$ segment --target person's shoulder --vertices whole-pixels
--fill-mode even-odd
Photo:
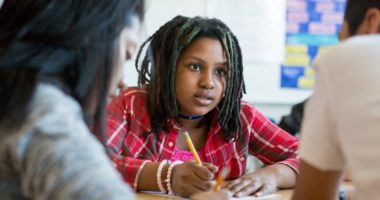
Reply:
[[[80,105],[78,103],[74,98],[66,94],[60,89],[58,87],[48,83],[39,83],[36,88],[33,98],[32,105],[31,104],[32,111],[38,113],[42,112],[43,113],[50,112],[48,113],[57,112],[66,112],[64,113],[71,112],[80,113],[81,111]]]
[[[326,67],[331,68],[342,67],[346,68],[351,64],[359,61],[371,59],[369,60],[380,60],[380,58],[377,54],[380,50],[380,34],[376,35],[366,35],[354,36],[348,39],[343,41],[336,45],[330,47],[327,53],[323,53],[317,57],[314,63],[319,67],[321,67],[317,65],[329,65]]]
[[[380,42],[380,34],[372,34],[368,35],[368,34],[366,35],[359,35],[353,36],[343,41],[339,44],[336,46],[342,46],[346,47],[351,46],[356,47],[360,47],[365,46],[363,47],[370,46],[377,46]]]
[[[145,100],[147,97],[148,93],[146,88],[138,87],[128,87],[128,88],[124,90],[121,94],[122,98],[126,100],[130,99],[139,100],[141,100],[140,99],[145,101]]]
[[[24,125],[25,127],[29,127],[39,131],[41,134],[48,135],[60,135],[71,136],[75,135],[76,137],[83,136],[87,137],[88,129],[84,121],[82,108],[77,101],[73,97],[66,93],[58,87],[49,83],[39,83],[36,88],[33,98],[31,102],[29,115],[27,121]]]
[[[247,101],[243,100],[241,100],[241,110],[256,110],[255,106],[251,103]]]
[[[347,75],[349,72],[352,76],[352,71],[359,71],[363,69],[362,66],[366,66],[366,70],[377,66],[380,61],[380,56],[378,56],[378,52],[380,52],[380,35],[365,35],[363,36],[354,36],[336,45],[329,48],[326,52],[321,54],[317,56],[312,65],[316,72],[322,77],[327,80],[337,81],[336,76],[341,75],[339,76]]]
[[[123,96],[127,96],[138,95],[146,96],[147,94],[147,89],[143,87],[127,87],[129,88],[125,88],[127,89],[123,91]]]
[[[254,117],[255,113],[256,115],[256,111],[257,111],[255,106],[251,103],[244,100],[242,100],[241,103],[241,109],[240,114],[241,118],[242,116],[250,118]]]
[[[345,55],[348,59],[359,58],[364,56],[365,57],[371,55],[371,51],[372,52],[379,49],[380,43],[380,34],[375,34],[377,35],[365,35],[353,36],[350,38],[341,42],[333,47],[332,46],[331,53],[332,54]],[[350,57],[346,56],[349,55]]]
[[[148,97],[148,92],[146,88],[144,87],[129,87],[123,91],[116,97],[115,101],[120,103],[124,105],[130,109],[134,108],[132,107],[137,107],[141,108],[146,106]]]

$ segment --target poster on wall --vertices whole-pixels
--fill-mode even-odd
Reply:
[[[281,82],[281,88],[310,89],[315,85],[314,72],[310,65],[314,58],[319,54],[327,51],[329,46],[338,43],[338,34],[341,27],[344,15],[345,1],[347,0],[287,0],[286,23],[286,34],[285,57],[284,63],[280,66],[281,70],[280,76]]]

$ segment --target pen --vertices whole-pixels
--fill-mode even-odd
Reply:
[[[229,171],[229,168],[227,167],[223,167],[225,168],[222,168],[217,178],[216,183],[213,188],[214,191],[217,191],[218,189],[222,184],[225,178],[226,178]]]
[[[192,153],[197,164],[202,165],[202,162],[199,157],[192,142],[190,137],[187,131],[182,131],[185,137],[186,141],[186,142]]]

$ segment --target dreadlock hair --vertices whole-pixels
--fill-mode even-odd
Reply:
[[[366,14],[367,10],[371,8],[375,8],[380,9],[380,1],[378,0],[348,0],[346,4],[345,15],[344,17],[348,24],[350,35],[355,35]]]
[[[226,140],[232,139],[237,140],[241,133],[240,110],[240,103],[245,87],[243,77],[243,67],[241,50],[237,39],[228,27],[221,21],[215,18],[211,19],[200,17],[189,18],[182,16],[177,16],[161,27],[143,43],[139,50],[136,61],[136,68],[139,74],[138,83],[140,87],[147,86],[149,91],[148,94],[148,109],[151,120],[152,132],[163,130],[167,130],[167,119],[178,116],[179,110],[175,94],[175,78],[177,62],[181,53],[195,40],[202,37],[206,37],[219,40],[226,54],[228,71],[227,76],[227,84],[224,98],[218,107],[220,111],[217,120],[221,127]],[[145,46],[147,46],[144,57],[143,57],[139,66],[140,57]]]

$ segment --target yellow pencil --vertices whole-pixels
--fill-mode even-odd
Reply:
[[[217,178],[216,183],[213,188],[214,191],[217,191],[218,189],[222,184],[224,180],[227,176],[229,171],[229,168],[227,167],[223,167],[225,168],[222,168]]]
[[[184,134],[186,141],[186,142],[192,153],[197,164],[202,165],[202,162],[199,157],[192,142],[190,137],[187,131],[182,131],[183,135]]]

